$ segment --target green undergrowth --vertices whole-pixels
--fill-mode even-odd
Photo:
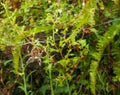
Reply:
[[[120,4],[119,0],[0,0],[0,95],[120,95],[120,62],[119,58],[120,52],[120,36]]]

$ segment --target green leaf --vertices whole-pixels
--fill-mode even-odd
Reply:
[[[8,60],[3,63],[5,67],[6,66],[7,66],[8,63],[12,62],[12,60]]]
[[[46,92],[49,88],[49,84],[47,84],[43,85],[40,89],[40,92],[42,92],[42,95],[46,95]]]

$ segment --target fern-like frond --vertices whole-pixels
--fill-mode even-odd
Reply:
[[[19,74],[19,69],[20,57],[20,47],[18,45],[17,48],[16,46],[12,52],[13,58],[14,68],[14,72],[15,74]]]
[[[112,42],[114,37],[120,32],[120,24],[115,25],[111,26],[108,30],[98,41],[97,48],[96,46],[97,50],[93,55],[94,60],[91,61],[90,68],[90,84],[91,92],[94,94],[92,95],[96,95],[95,87],[96,83],[96,75],[98,66],[100,61],[102,57],[102,55],[104,51],[104,49],[108,46],[110,42]]]

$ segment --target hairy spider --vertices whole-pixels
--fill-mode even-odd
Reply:
[[[43,52],[43,50],[37,46],[34,46],[29,55],[30,55],[29,59],[26,61],[30,63],[37,61],[41,67],[41,58],[40,58]]]

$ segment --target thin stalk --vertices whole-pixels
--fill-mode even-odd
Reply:
[[[71,92],[69,83],[66,76],[65,75],[64,73],[65,79],[66,77],[66,82],[68,90],[69,90],[68,95],[71,95]]]
[[[51,74],[52,70],[52,63],[51,65],[49,60],[48,63],[49,65],[48,64],[49,68],[49,73],[50,85],[51,91],[51,95],[54,95],[53,85],[52,80],[52,72]],[[47,49],[49,49],[49,42],[47,40]],[[47,52],[47,55],[48,59],[50,59],[49,52]]]
[[[25,95],[28,95],[27,88],[26,80],[25,69],[26,66],[24,66],[22,57],[21,56],[20,54],[21,63],[22,67],[22,71],[23,75],[22,76],[23,80],[23,84],[24,90]]]
[[[25,95],[28,95],[26,82],[25,72],[23,76],[24,85],[24,89]]]
[[[53,85],[52,80],[52,76],[51,72],[52,64],[49,71],[50,84],[51,91],[51,95],[54,95]]]
[[[70,87],[68,81],[69,80],[66,80],[68,89],[69,90],[68,94],[69,92],[69,95],[71,95],[71,92]]]

